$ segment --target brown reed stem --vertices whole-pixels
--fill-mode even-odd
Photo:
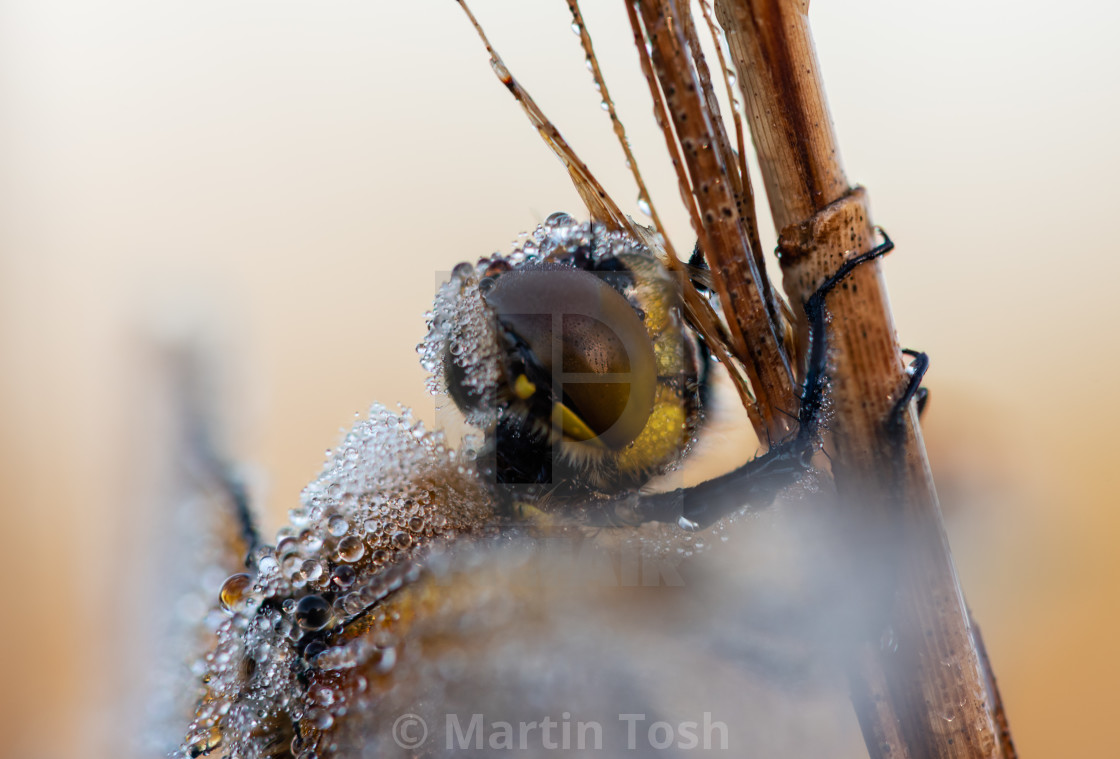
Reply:
[[[746,370],[765,424],[766,439],[779,439],[788,433],[796,399],[790,362],[786,352],[783,318],[770,287],[761,256],[752,248],[753,196],[749,196],[749,178],[742,177],[725,128],[688,7],[673,0],[642,0],[626,4],[639,55],[661,126],[701,248],[712,271],[714,285],[724,309],[732,348]]]
[[[856,619],[847,663],[851,695],[871,757],[1014,757],[1014,751],[991,673],[978,647],[953,564],[915,410],[907,409],[900,433],[888,434],[886,421],[907,380],[878,260],[857,268],[843,287],[829,298],[830,323],[833,470],[841,500],[838,562],[850,575],[851,611]],[[803,302],[844,260],[875,246],[875,237],[864,190],[851,187],[842,168],[808,24],[808,0],[716,0],[716,14],[726,32],[779,238],[784,288],[795,305]]]

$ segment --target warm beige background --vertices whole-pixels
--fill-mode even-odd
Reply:
[[[123,630],[120,572],[143,573],[129,545],[144,471],[162,444],[159,421],[138,411],[136,399],[150,390],[152,346],[191,329],[209,335],[223,366],[226,416],[236,457],[257,467],[273,526],[316,470],[339,428],[374,399],[405,402],[433,418],[414,351],[438,270],[499,248],[555,209],[579,209],[565,176],[497,82],[456,5],[449,0],[296,2],[287,0],[0,0],[0,466],[4,506],[4,694],[0,714],[0,755],[32,759],[111,756],[119,743],[106,673]],[[926,4],[861,1],[813,8],[819,52],[849,176],[869,187],[877,217],[900,245],[885,265],[903,341],[933,354],[927,433],[965,589],[986,637],[1023,756],[1098,756],[1108,752],[1119,699],[1116,434],[1118,252],[1114,237],[1120,73],[1120,11],[1106,3]],[[635,198],[585,69],[563,3],[477,2],[478,10],[508,62],[623,202]],[[622,4],[588,2],[588,15],[625,118],[679,245],[691,244],[625,32]]]

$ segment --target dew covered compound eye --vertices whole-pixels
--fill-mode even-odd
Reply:
[[[516,356],[509,381],[513,395],[539,409],[548,401],[552,427],[569,439],[594,443],[617,450],[634,440],[645,426],[654,403],[657,375],[653,348],[641,319],[627,300],[595,273],[559,264],[536,264],[489,276],[484,282],[482,299],[492,311],[504,338]]]
[[[450,397],[470,425],[486,433],[478,454],[481,470],[497,484],[530,487],[553,485],[571,491],[612,492],[644,483],[681,458],[700,423],[706,357],[682,313],[678,280],[649,248],[630,233],[554,213],[508,253],[457,265],[438,293],[428,318],[429,334],[419,347],[422,365],[430,372],[429,391]]]

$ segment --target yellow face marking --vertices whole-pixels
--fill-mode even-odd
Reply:
[[[536,391],[536,385],[530,381],[526,375],[522,374],[516,378],[514,385],[514,392],[517,397],[523,400],[528,400]]]
[[[599,446],[603,446],[596,433],[574,412],[562,403],[556,403],[553,407],[553,426],[561,429],[564,435],[577,441],[591,443]]]

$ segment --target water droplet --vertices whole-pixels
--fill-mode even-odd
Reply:
[[[333,616],[330,604],[320,595],[309,595],[302,598],[295,606],[295,616],[297,621],[302,628],[312,631],[321,630],[331,622]]]
[[[322,565],[317,561],[309,559],[303,562],[300,568],[303,578],[307,582],[313,582],[319,579],[323,573]]]
[[[645,195],[640,195],[638,198],[637,203],[639,210],[648,217],[652,217],[652,210],[648,200]]]
[[[331,578],[331,585],[337,588],[344,590],[352,586],[356,578],[356,571],[351,567],[346,565],[342,565],[337,567],[332,573]]]
[[[322,546],[322,539],[316,533],[311,530],[304,530],[299,537],[300,545],[304,551],[310,554],[319,550]]]
[[[700,529],[700,524],[682,515],[678,520],[678,526],[683,530],[690,532],[694,532]]]
[[[270,554],[261,557],[258,562],[258,570],[261,576],[267,576],[275,573],[279,571],[279,563],[275,557]]]
[[[329,728],[333,725],[334,720],[330,713],[324,710],[312,710],[308,716],[314,726],[321,730],[325,730]]]
[[[208,753],[214,748],[220,745],[222,736],[219,728],[215,726],[192,735],[188,737],[186,745],[190,756],[200,756]]]
[[[329,706],[336,701],[334,689],[324,686],[319,686],[312,689],[310,696],[313,701],[323,706]]]
[[[376,662],[375,667],[376,672],[384,674],[392,670],[397,660],[397,656],[395,648],[386,648],[378,651],[379,658]]]
[[[339,515],[332,515],[328,521],[328,531],[332,536],[339,537],[346,534],[349,528],[349,524],[345,518]]]
[[[362,558],[365,553],[365,546],[362,540],[354,536],[349,536],[342,539],[338,544],[337,553],[339,560],[347,562],[355,562]]]
[[[510,84],[512,81],[512,76],[502,61],[497,58],[492,58],[490,63],[493,70],[503,84]]]
[[[284,576],[292,579],[299,572],[302,563],[302,559],[298,554],[292,553],[284,557],[281,565]]]
[[[226,579],[221,588],[219,595],[220,604],[223,609],[232,613],[246,611],[250,597],[250,593],[253,583],[252,577],[244,572],[233,575]]]
[[[391,540],[395,546],[401,549],[407,549],[412,543],[412,538],[407,532],[398,532],[393,534]]]

